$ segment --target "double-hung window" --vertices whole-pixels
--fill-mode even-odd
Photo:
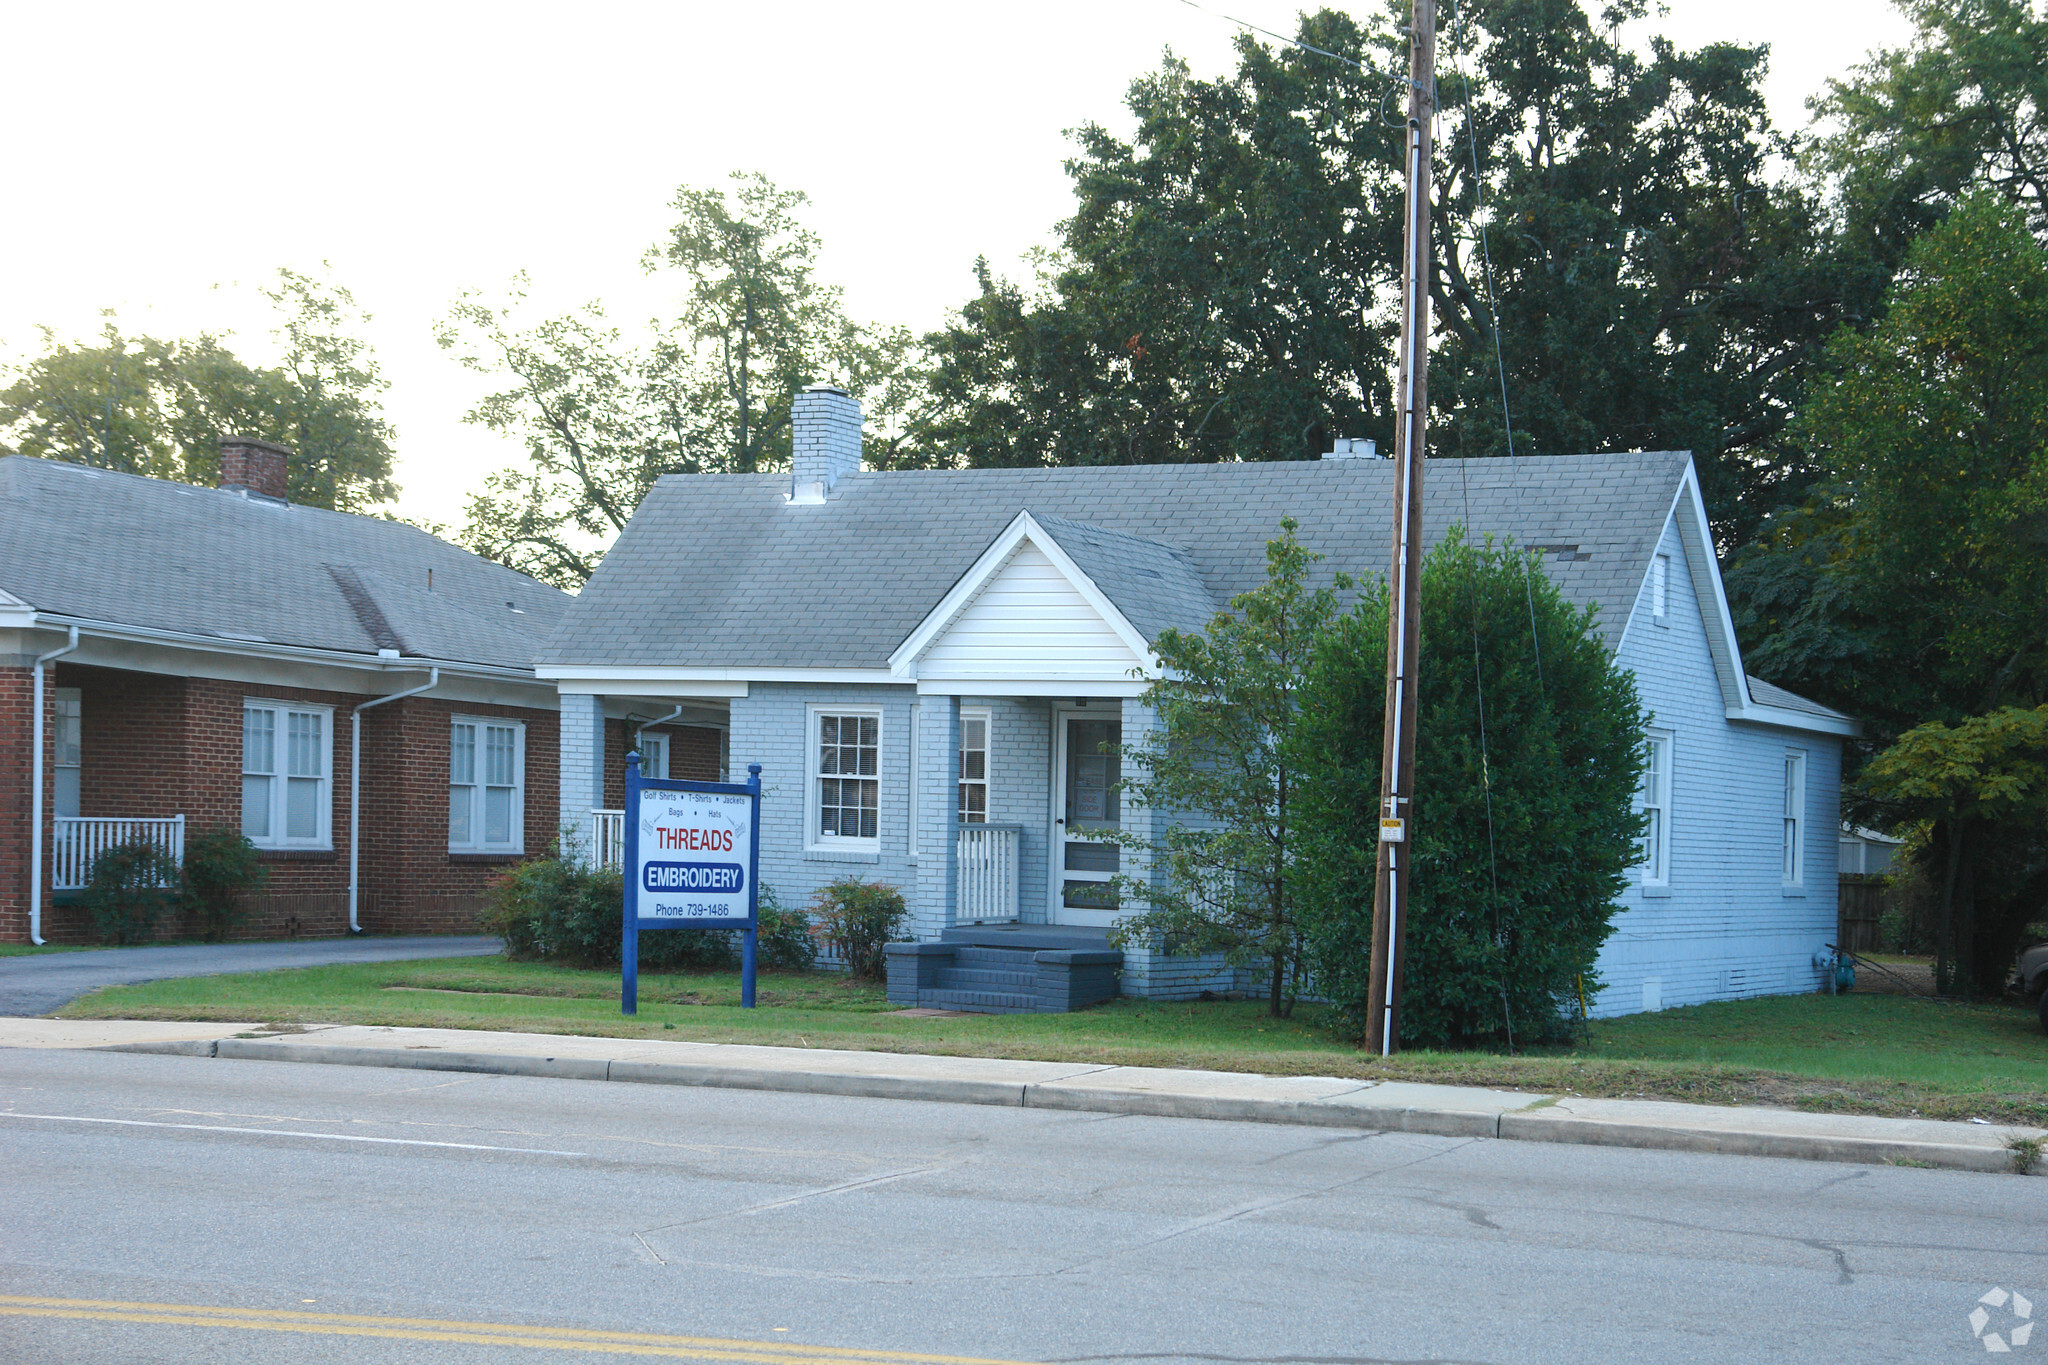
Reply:
[[[54,761],[55,769],[54,813],[61,817],[78,817],[81,811],[82,731],[82,690],[74,688],[56,688],[55,693]]]
[[[1789,889],[1803,886],[1803,839],[1806,774],[1806,756],[1804,750],[1788,750],[1784,753],[1781,864],[1783,885]]]
[[[451,853],[522,853],[524,827],[523,772],[524,725],[518,722],[458,716],[451,721],[449,808],[449,848]]]
[[[988,774],[991,715],[986,711],[962,711],[960,719],[960,735],[957,784],[957,821],[963,824],[988,822]]]
[[[242,831],[257,847],[275,849],[331,849],[331,708],[254,698],[245,700],[242,775]]]
[[[869,854],[880,850],[879,811],[881,755],[881,712],[876,708],[820,707],[811,711],[810,738],[811,762],[809,811],[810,847]]]
[[[1641,801],[1646,823],[1639,866],[1644,887],[1668,886],[1669,877],[1673,737],[1669,732],[1652,730],[1648,737],[1648,758],[1641,781]]]

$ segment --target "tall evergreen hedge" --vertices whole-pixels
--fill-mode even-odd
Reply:
[[[1401,1037],[1403,1047],[1516,1044],[1557,1036],[1569,1027],[1581,983],[1589,998],[1598,985],[1593,966],[1643,831],[1634,798],[1644,758],[1646,721],[1630,674],[1618,669],[1594,632],[1594,610],[1573,610],[1528,553],[1467,542],[1455,528],[1423,567],[1416,802],[1410,827],[1414,880],[1406,932]],[[1337,1004],[1350,1027],[1362,1035],[1370,1009],[1368,981],[1385,679],[1387,597],[1384,585],[1369,585],[1354,610],[1326,633],[1303,700],[1299,864],[1308,949],[1318,993]]]

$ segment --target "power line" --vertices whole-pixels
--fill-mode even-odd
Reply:
[[[1369,75],[1388,76],[1386,72],[1350,57],[1318,47],[1208,7],[1193,0],[1179,0],[1185,5],[1198,11],[1304,51],[1339,61]]]

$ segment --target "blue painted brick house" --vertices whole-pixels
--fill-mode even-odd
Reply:
[[[1315,462],[953,471],[862,471],[858,404],[823,385],[797,396],[793,474],[664,476],[572,608],[538,668],[562,694],[561,810],[588,813],[603,844],[606,716],[681,713],[725,731],[728,772],[763,765],[762,876],[791,905],[848,873],[902,887],[918,942],[1024,954],[1099,949],[1117,914],[1105,884],[1118,870],[1143,874],[1087,833],[1111,825],[1143,834],[1156,813],[1119,807],[1117,750],[1152,722],[1140,698],[1155,667],[1148,643],[1166,626],[1199,630],[1235,594],[1264,580],[1264,545],[1291,515],[1327,573],[1382,574],[1390,557],[1392,462],[1334,456]],[[1603,956],[1599,1014],[1815,987],[1811,955],[1834,935],[1840,746],[1853,721],[1744,674],[1689,455],[1633,454],[1432,462],[1425,519],[1432,543],[1455,522],[1544,552],[1546,571],[1573,604],[1598,604],[1601,639],[1632,672],[1654,721],[1652,770],[1640,797],[1654,825]],[[1137,949],[1122,960],[1123,993],[1169,999],[1243,985],[1216,961]],[[977,989],[931,1003],[1030,1008],[1025,972],[975,972]]]

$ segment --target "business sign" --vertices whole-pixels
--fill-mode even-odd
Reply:
[[[755,798],[749,794],[642,786],[638,809],[627,816],[637,824],[637,865],[631,870],[642,927],[747,927],[755,920],[751,857]]]
[[[736,932],[740,938],[742,965],[741,1004],[749,1009],[754,1006],[758,915],[760,765],[750,765],[747,784],[643,779],[638,753],[628,753],[625,776],[624,871],[621,1009],[627,1016],[637,1013],[638,939],[641,932],[688,929]]]

